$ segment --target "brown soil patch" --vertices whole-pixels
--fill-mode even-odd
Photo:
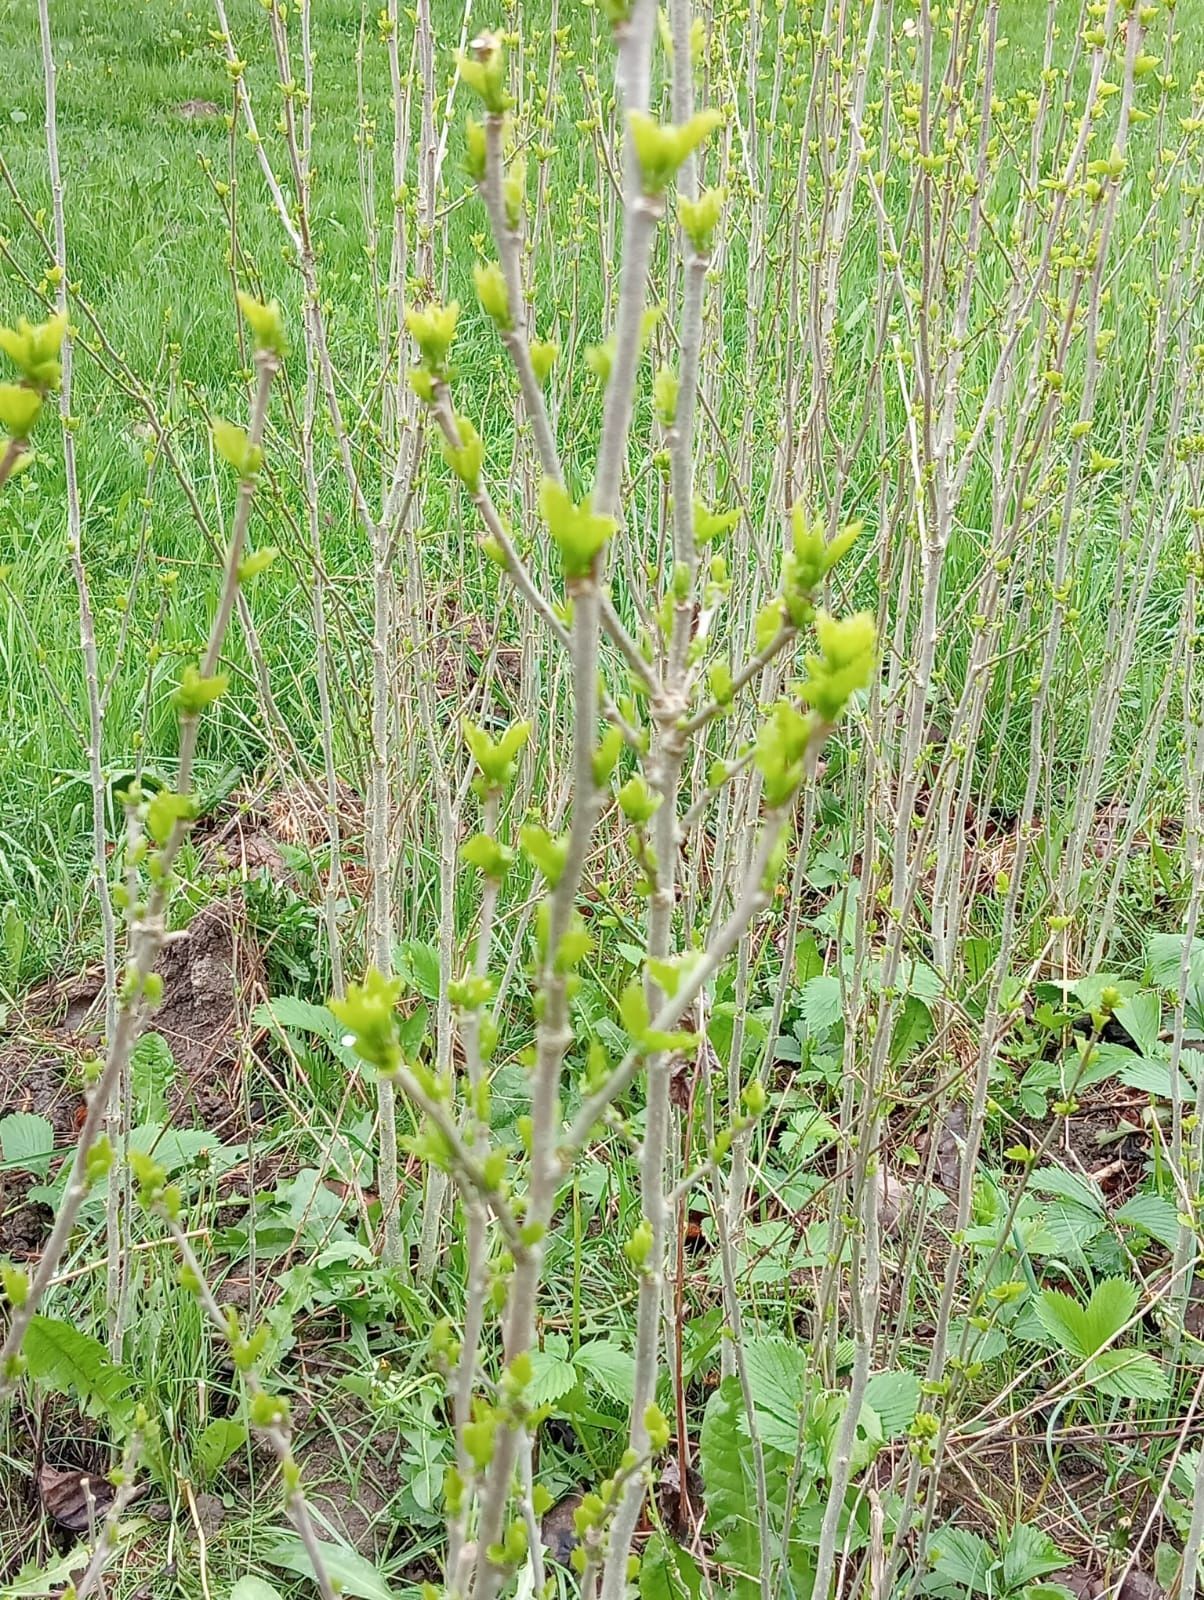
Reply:
[[[331,831],[325,787],[317,782],[295,781],[281,785],[240,792],[196,826],[193,836],[205,868],[246,878],[263,872],[299,891],[303,890],[302,876],[294,868],[296,850],[309,857],[329,847]],[[340,854],[344,876],[351,888],[366,892],[367,882],[364,860],[364,807],[361,799],[347,784],[339,784],[336,802]]]

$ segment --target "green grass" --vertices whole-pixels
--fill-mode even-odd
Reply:
[[[439,1307],[366,1263],[368,1229],[357,1205],[295,1177],[330,1173],[333,1130],[363,1152],[370,1097],[323,1048],[256,1038],[245,1091],[263,1131],[254,1155],[266,1168],[253,1198],[231,1201],[214,1176],[214,1154],[181,1164],[218,1273],[254,1276],[306,1415],[318,1500],[369,1462],[386,1487],[368,1497],[363,1536],[382,1569],[405,1585],[429,1574],[439,1539],[438,1489],[450,1454],[424,1341]],[[64,7],[55,19],[71,277],[129,367],[147,382],[194,477],[198,499],[214,531],[230,515],[231,488],[209,471],[207,417],[243,414],[226,224],[213,184],[229,178],[230,144],[223,118],[184,120],[184,101],[212,101],[225,111],[231,92],[203,5],[187,11],[172,0]],[[96,956],[89,787],[83,746],[58,702],[82,719],[78,616],[65,551],[59,447],[49,427],[39,463],[0,494],[0,906],[25,930],[20,958],[3,975],[8,995]],[[177,485],[159,463],[148,495],[148,450],[136,404],[86,354],[79,359],[75,412],[85,519],[85,556],[105,670],[116,669],[104,740],[104,765],[117,781],[139,762],[170,784],[178,729],[171,696],[181,661],[195,657],[217,598],[218,568]],[[597,431],[597,397],[583,359],[614,293],[592,246],[605,207],[573,121],[587,112],[577,67],[607,80],[592,9],[571,7],[544,227],[536,320],[565,343],[560,425],[574,474],[586,473]],[[822,1266],[823,1237],[788,1225],[819,1187],[808,1133],[816,1108],[835,1114],[842,1078],[841,1041],[792,993],[784,1031],[799,1040],[800,1084],[791,1079],[781,1114],[791,1138],[777,1149],[767,1139],[755,1176],[755,1223],[742,1262],[751,1321],[787,1332],[803,1324],[802,1280]],[[357,148],[356,52],[362,13],[349,0],[319,6],[317,229],[333,347],[353,393],[371,372],[377,350]],[[232,1405],[237,1386],[181,1294],[168,1252],[143,1229],[142,1315],[125,1362],[161,1427],[159,1489],[188,1550],[204,1430]],[[591,1340],[630,1330],[633,1293],[620,1248],[641,1214],[634,1163],[617,1139],[579,1174],[568,1219],[548,1260],[547,1349],[568,1359]],[[283,551],[251,593],[274,695],[303,760],[321,764],[305,534],[291,455],[257,503],[254,541]],[[1118,508],[1106,482],[1085,495],[1071,555],[1077,617],[1068,627],[1049,717],[1050,785],[1059,809],[1071,800],[1113,594]],[[516,510],[521,486],[508,493],[510,377],[470,288],[485,221],[456,166],[456,129],[446,170],[446,228],[438,250],[447,293],[464,303],[456,402],[486,429],[503,501]],[[340,767],[362,787],[369,660],[368,551],[335,470],[322,473],[323,558],[342,607],[335,646]],[[1095,407],[1104,451],[1133,439],[1144,383],[1152,282],[1141,228],[1149,185],[1138,174],[1118,213],[1113,352]],[[0,148],[20,193],[36,211],[48,205],[36,18],[28,0],[0,0]],[[989,801],[1006,822],[1028,778],[1029,675],[1038,658],[1050,582],[1045,546],[1036,546],[1032,637],[1011,628],[990,694],[984,760],[999,750]],[[1139,756],[1182,604],[1186,528],[1176,528],[1141,624],[1106,786],[1120,793]],[[711,354],[719,369],[719,433],[752,416],[750,489],[767,547],[777,549],[778,507],[765,507],[779,425],[780,375],[749,392],[744,381],[746,307],[730,292]],[[494,573],[475,553],[470,510],[436,466],[421,505],[421,554],[435,588],[513,631]],[[234,639],[233,691],[205,728],[200,762],[201,797],[221,796],[274,765],[272,733],[244,646]],[[272,1528],[282,1526],[276,1482],[247,1445],[213,1482],[227,1503],[210,1543],[213,1594],[258,1568]],[[326,990],[325,958],[306,879],[299,894],[257,885],[250,914],[266,949],[266,989],[320,999]],[[982,573],[994,479],[984,464],[961,504],[942,594],[941,672],[958,689],[971,646],[965,600]],[[244,142],[237,145],[239,278],[278,296],[298,328],[299,283]],[[615,1468],[621,1411],[601,1381],[589,1390],[591,1416],[547,1441],[540,1473],[558,1497]],[[834,380],[841,416],[852,416],[874,319],[863,311],[878,271],[874,228],[863,224],[840,277],[841,343]],[[427,799],[404,797],[402,932],[433,939],[438,881]],[[33,313],[45,261],[8,195],[0,194],[0,322]],[[1016,1083],[1039,1052],[1053,1053],[1053,1035],[1025,1031],[1013,1059],[1000,1059],[989,1160],[1005,1167],[1003,1152],[1027,1136]],[[832,753],[818,847],[850,864],[864,847],[851,763]],[[1151,926],[1177,919],[1144,860],[1132,869],[1116,957],[1137,969]],[[1028,0],[1007,0],[1001,95],[1031,81],[1041,46],[1041,20]],[[97,1215],[73,1258],[84,1285],[54,1311],[100,1329],[104,1246]],[[941,1269],[922,1260],[902,1287],[907,1365],[921,1367]],[[262,11],[251,3],[231,9],[266,128],[274,71]],[[701,1376],[719,1343],[713,1263],[700,1268],[685,1342]],[[866,445],[851,471],[848,515],[864,514],[876,535],[880,482],[897,467]],[[1190,64],[1204,53],[1204,7],[1179,5],[1180,68],[1169,138],[1186,107]],[[495,1121],[504,1132],[522,1112],[526,1078],[517,1060],[524,1022],[494,1082]],[[764,944],[752,968],[749,1031],[758,1044],[770,1017],[777,948]],[[1177,721],[1162,731],[1153,810],[1182,804]],[[182,921],[222,886],[199,852],[184,856]],[[366,99],[386,129],[387,73],[369,15],[365,50]],[[586,1001],[602,1016],[630,968],[619,960],[591,971]],[[154,1530],[124,1573],[122,1594],[164,1559],[169,1535]],[[460,14],[439,0],[439,86],[450,78]],[[530,82],[539,85],[545,5],[511,14],[531,40]],[[1008,1381],[1010,1356],[989,1358],[975,1393],[993,1396]],[[634,501],[653,525],[658,486],[642,458]],[[457,1312],[464,1267],[457,1242],[439,1290]],[[377,212],[388,215],[388,135],[378,131]],[[808,914],[824,947],[832,925],[821,877]],[[709,434],[703,456],[724,504],[725,453]],[[725,263],[730,283],[742,286],[749,246],[738,234]],[[889,170],[884,190],[896,213],[906,203],[910,174]],[[179,1559],[169,1588],[196,1597],[200,1576]],[[788,162],[770,178],[785,217],[795,173]],[[994,353],[987,337],[968,361],[966,384],[981,378]],[[25,1457],[14,1426],[0,1455],[0,1494],[6,1469]],[[1009,288],[1000,259],[980,289],[985,304]],[[532,695],[558,727],[550,670]],[[1034,873],[1034,927],[1024,932],[1035,948],[1047,907]],[[1159,394],[1151,453],[1161,448],[1170,394]],[[861,575],[857,601],[877,601],[874,563]],[[457,927],[467,935],[476,914],[471,895],[457,903]],[[295,350],[286,380],[295,407],[304,363]],[[363,907],[346,908],[358,967]],[[975,931],[990,930],[998,906],[974,907]],[[716,1016],[733,1014],[738,1001],[726,977]],[[763,332],[768,361],[783,348],[780,325]],[[640,439],[647,438],[651,400],[640,396]],[[732,7],[719,18],[735,38],[742,20]],[[420,1201],[415,1194],[403,1219],[416,1230]],[[288,431],[282,406],[273,415],[278,439]]]
[[[179,420],[181,451],[196,466],[203,459],[201,410],[239,411],[226,229],[201,160],[219,181],[228,175],[229,148],[223,120],[184,121],[178,107],[193,99],[228,106],[230,89],[203,8],[140,0],[125,8],[78,7],[56,18],[61,126],[72,272],[114,344]],[[0,504],[0,554],[41,654],[9,606],[0,635],[6,698],[0,735],[0,810],[9,838],[0,858],[0,895],[14,900],[31,929],[26,977],[55,962],[77,929],[89,929],[87,788],[79,743],[57,711],[49,684],[79,713],[82,708],[76,620],[63,565],[59,481],[54,449]],[[214,593],[215,569],[181,498],[160,468],[152,515],[141,511],[147,475],[137,410],[84,360],[78,379],[79,449],[85,509],[84,548],[107,668],[127,602],[136,618],[106,723],[104,759],[114,773],[132,768],[139,743],[151,768],[169,777],[175,724],[167,699],[178,658],[196,649]],[[352,374],[370,357],[375,342],[357,168],[355,61],[361,14],[346,0],[323,9],[318,74],[318,232],[336,356]],[[552,210],[547,224],[560,241],[539,281],[540,321],[565,336],[576,325],[582,345],[602,337],[602,284],[594,252],[574,247],[592,231],[597,210],[565,123],[583,107],[575,72],[566,69],[551,192],[576,197]],[[261,538],[283,545],[291,560],[262,582],[255,600],[275,693],[304,753],[317,750],[304,549],[270,509]],[[6,62],[2,148],[19,189],[36,209],[47,204],[36,21],[26,0],[6,0],[0,11],[0,39]],[[1058,735],[1073,761],[1086,707],[1076,690],[1105,621],[1111,588],[1110,527],[1103,521],[1084,529],[1075,554],[1081,615],[1069,641]],[[242,257],[296,317],[297,283],[246,144],[239,153],[238,222]],[[1134,292],[1117,282],[1118,355],[1098,406],[1099,437],[1121,439],[1131,430],[1128,374],[1140,372],[1146,323]],[[265,760],[265,731],[238,647],[239,693],[205,745],[205,770],[215,783],[231,765],[250,772]],[[464,203],[454,158],[446,169],[450,215],[444,256],[450,292],[471,303],[469,270],[483,221],[475,202]],[[989,524],[991,477],[983,471],[963,504],[961,544],[952,554],[946,583],[952,604],[977,570],[979,537]],[[495,344],[475,317],[467,328],[462,404],[483,416],[504,377]],[[366,551],[345,503],[333,497],[324,534],[326,563],[349,598],[357,594]],[[1001,91],[1032,78],[1042,21],[1028,5],[1004,7]],[[1160,616],[1173,629],[1181,579],[1173,551],[1153,599],[1134,683],[1149,686],[1163,649]],[[998,781],[1004,809],[1024,785],[1026,706],[992,708],[1004,746]],[[262,14],[238,5],[231,16],[257,94],[272,87]],[[724,354],[734,415],[742,409],[743,309],[729,296]],[[851,315],[864,303],[876,253],[869,233],[840,278],[840,299]],[[36,283],[44,263],[5,196],[0,225],[13,256]],[[386,130],[384,54],[369,31],[364,65],[368,101]],[[438,15],[440,84],[446,81],[461,18],[448,6]],[[0,316],[31,311],[31,296],[10,270],[0,275]],[[578,379],[567,435],[589,445],[593,405]],[[594,24],[586,11],[568,20],[579,62],[591,60]],[[754,428],[773,433],[776,385],[753,398]],[[1190,63],[1202,24],[1182,9],[1178,60]],[[1143,695],[1126,713],[1116,744],[1119,762],[1134,739]],[[859,335],[847,341],[848,371],[836,379],[851,394],[863,356]],[[353,645],[345,688],[357,704],[367,668]],[[1135,232],[1141,209],[1139,186],[1120,210],[1121,235]],[[385,214],[387,132],[376,148],[380,213]],[[447,511],[437,484],[426,518],[436,537]],[[869,509],[878,464],[867,454],[859,480]],[[153,635],[165,653],[148,681],[143,646]],[[221,515],[204,468],[198,481],[208,516]],[[145,531],[146,553],[136,591],[129,593],[135,553]],[[156,579],[177,571],[180,582],[164,603]],[[736,240],[728,268],[742,282],[743,242]],[[953,639],[947,668],[955,682],[962,645]],[[493,450],[507,451],[504,430],[490,435]],[[794,179],[779,173],[784,199]]]

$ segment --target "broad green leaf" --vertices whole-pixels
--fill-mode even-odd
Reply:
[[[898,1016],[891,1039],[890,1058],[892,1065],[904,1061],[916,1050],[923,1046],[932,1035],[933,1027],[932,1017],[927,1005],[915,995],[908,995]]]
[[[273,1586],[258,1577],[246,1576],[238,1581],[230,1592],[229,1600],[282,1600],[279,1591]]]
[[[885,1440],[885,1435],[880,1418],[867,1403],[862,1406],[853,1437],[850,1458],[850,1470],[855,1475],[861,1472],[875,1457]],[[829,1477],[833,1474],[839,1449],[847,1406],[847,1397],[841,1396],[844,1403],[840,1406],[837,1420],[831,1431],[826,1462]]]
[[[398,943],[395,952],[398,973],[426,1000],[437,1000],[440,993],[440,965],[438,952],[435,947],[417,940],[405,940]]]
[[[696,1561],[687,1551],[667,1541],[659,1534],[654,1534],[646,1545],[640,1565],[639,1580],[640,1600],[699,1600],[702,1590],[702,1575]]]
[[[937,1530],[932,1536],[927,1554],[933,1573],[944,1582],[954,1584],[971,1592],[984,1591],[988,1588],[987,1578],[995,1559],[991,1547],[984,1539],[966,1530],[948,1527]]]
[[[1177,1246],[1179,1230],[1178,1214],[1174,1205],[1160,1195],[1152,1194],[1136,1194],[1115,1212],[1115,1220],[1141,1231],[1170,1250]]]
[[[51,1123],[43,1116],[26,1112],[14,1112],[0,1119],[0,1162],[5,1167],[15,1168],[44,1177],[52,1160],[54,1149],[54,1132]]]
[[[1185,934],[1157,932],[1151,935],[1147,949],[1147,956],[1151,980],[1159,987],[1174,992],[1179,988],[1186,938]],[[1204,938],[1195,938],[1188,961],[1189,981],[1196,985],[1204,985]]]
[[[1019,1521],[1012,1529],[1003,1548],[1002,1567],[1005,1588],[1010,1591],[1067,1566],[1069,1558],[1057,1548],[1050,1536],[1042,1529]]]
[[[533,1351],[531,1355],[532,1376],[524,1391],[527,1402],[533,1406],[549,1405],[554,1406],[576,1389],[580,1381],[577,1369],[568,1361],[544,1351]]]
[[[1034,1309],[1041,1325],[1063,1350],[1077,1357],[1085,1357],[1099,1347],[1090,1342],[1090,1332],[1084,1308],[1070,1296],[1060,1291],[1044,1290],[1037,1298]]]
[[[1119,1333],[1132,1316],[1140,1296],[1139,1288],[1131,1279],[1117,1277],[1104,1280],[1095,1287],[1085,1310],[1086,1319],[1085,1330],[1089,1342],[1083,1349],[1084,1354],[1094,1353]]]
[[[1121,1082],[1127,1086],[1167,1100],[1173,1099],[1172,1075],[1169,1061],[1151,1057],[1140,1057],[1135,1059],[1120,1072]],[[1189,1102],[1195,1098],[1195,1086],[1187,1075],[1187,1069],[1191,1066],[1189,1052],[1181,1054],[1181,1070],[1178,1075],[1179,1096],[1182,1101]]]
[[[1027,1187],[1035,1192],[1053,1196],[1102,1215],[1104,1210],[1102,1196],[1097,1188],[1062,1167],[1039,1167],[1030,1174]]]
[[[798,998],[800,1015],[809,1035],[822,1033],[842,1019],[842,1000],[840,980],[835,975],[830,974],[813,977],[801,987]]]
[[[1086,1381],[1100,1393],[1116,1398],[1159,1400],[1165,1397],[1169,1391],[1166,1373],[1153,1356],[1147,1353],[1126,1348],[1100,1351],[1089,1363],[1086,1369]]]
[[[920,1382],[915,1374],[905,1371],[888,1371],[872,1375],[867,1384],[865,1402],[875,1412],[881,1423],[884,1435],[889,1439],[897,1437],[908,1429],[914,1419],[920,1399]]]
[[[328,1575],[343,1594],[359,1600],[400,1600],[401,1594],[416,1595],[416,1589],[396,1590],[389,1584],[374,1564],[346,1546],[318,1540],[318,1550]],[[261,1552],[261,1559],[271,1565],[312,1579],[315,1573],[309,1556],[298,1537],[279,1529],[275,1542]]]
[[[761,1559],[755,1481],[739,1383],[734,1377],[723,1380],[708,1402],[700,1434],[699,1463],[704,1483],[708,1526],[720,1539],[716,1554],[740,1571],[751,1574],[759,1571]]]
[[[1159,1042],[1162,1010],[1160,997],[1155,993],[1148,991],[1139,991],[1125,999],[1115,1013],[1115,1018],[1130,1036],[1138,1050],[1144,1055],[1156,1049]]]
[[[781,1337],[772,1335],[748,1340],[744,1352],[746,1368],[762,1441],[787,1454],[795,1453],[798,1445],[801,1409],[807,1388],[806,1353],[799,1345]]]
[[[634,1357],[619,1346],[607,1340],[594,1340],[581,1345],[572,1359],[575,1367],[583,1376],[588,1388],[595,1388],[620,1405],[630,1405],[634,1388]]]
[[[279,1033],[290,1032],[302,1035],[316,1035],[324,1041],[338,1060],[351,1071],[358,1067],[358,1058],[352,1048],[344,1043],[346,1029],[326,1006],[314,1004],[293,996],[278,996],[258,1006],[253,1014],[253,1020],[258,1026],[270,1028]]]
[[[226,1462],[245,1445],[248,1435],[246,1423],[241,1418],[219,1418],[209,1423],[198,1438],[194,1456],[197,1473],[205,1483],[211,1482]]]
[[[120,1424],[128,1417],[132,1404],[125,1398],[133,1382],[132,1377],[111,1360],[103,1344],[66,1322],[37,1315],[31,1321],[23,1346],[29,1377],[54,1392],[73,1396],[90,1415],[107,1417]]]

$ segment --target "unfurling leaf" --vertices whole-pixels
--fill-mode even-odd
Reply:
[[[244,319],[250,328],[255,348],[281,358],[285,355],[287,346],[283,318],[280,306],[275,300],[264,303],[241,291],[237,295],[238,305]]]
[[[724,120],[722,114],[713,108],[698,112],[681,126],[662,124],[644,112],[633,111],[628,115],[632,139],[643,180],[645,192],[650,195],[660,195],[689,156]]]
[[[328,1003],[329,1009],[350,1034],[350,1044],[360,1058],[383,1073],[394,1072],[402,1063],[402,1053],[398,1033],[395,1008],[401,992],[401,980],[385,977],[374,967],[368,970],[362,984],[349,984],[344,997],[331,999]]]
[[[16,328],[0,327],[0,348],[17,368],[28,385],[43,395],[58,388],[62,373],[60,355],[68,324],[66,315],[58,312],[42,324],[32,324],[22,317]]]
[[[563,487],[550,478],[545,478],[540,491],[540,511],[560,552],[565,577],[570,580],[582,578],[591,573],[598,556],[616,529],[613,517],[593,513],[588,498],[577,504]]]
[[[243,481],[254,479],[262,464],[263,456],[262,448],[251,443],[245,430],[235,424],[216,416],[211,425],[213,441],[218,453],[238,474]]]
[[[873,616],[868,613],[858,613],[846,618],[836,619],[821,611],[816,614],[815,629],[821,653],[807,656],[808,676],[801,688],[802,696],[826,724],[833,724],[839,720],[853,694],[871,683],[876,661],[876,628]]]
[[[500,330],[507,331],[513,326],[505,277],[501,268],[497,263],[478,262],[474,265],[473,274],[477,295],[482,308]]]
[[[174,704],[182,715],[196,715],[213,704],[225,693],[228,686],[228,675],[220,673],[209,677],[204,677],[196,666],[189,664],[184,667],[180,683],[173,696]]]
[[[444,459],[470,492],[475,495],[479,490],[483,458],[483,441],[470,419],[464,416],[457,416],[455,420],[460,443],[455,444],[444,435],[441,439],[441,448]]]
[[[30,386],[7,383],[0,383],[0,426],[15,438],[23,440],[27,438],[42,408],[43,402],[42,396]]]
[[[546,383],[559,354],[559,345],[555,342],[535,337],[530,343],[530,355],[532,367],[537,380],[541,385]]]
[[[504,49],[501,39],[496,34],[485,32],[473,39],[468,48],[457,60],[462,81],[481,99],[488,113],[501,116],[513,102],[506,90],[506,75]]]
[[[459,312],[459,303],[453,300],[446,305],[432,304],[422,309],[411,307],[406,310],[405,317],[407,328],[418,347],[424,362],[435,375],[445,375],[447,358],[455,335]]]
[[[708,256],[711,252],[727,192],[722,187],[705,189],[695,201],[679,195],[677,205],[678,221],[699,256]]]

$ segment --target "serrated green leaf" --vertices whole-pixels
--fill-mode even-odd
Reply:
[[[580,1382],[578,1371],[569,1361],[544,1351],[531,1351],[532,1376],[524,1389],[524,1398],[532,1406],[554,1406],[577,1388]]]
[[[906,1371],[889,1371],[876,1374],[869,1379],[866,1389],[865,1402],[877,1414],[887,1439],[898,1437],[910,1427],[918,1408],[920,1396],[920,1383],[916,1374]]]
[[[1140,1295],[1138,1287],[1131,1279],[1116,1277],[1104,1280],[1095,1287],[1085,1309],[1085,1335],[1089,1342],[1083,1348],[1083,1354],[1092,1354],[1121,1332],[1135,1311]]]
[[[54,1133],[52,1125],[45,1117],[30,1112],[14,1112],[0,1119],[0,1162],[6,1168],[14,1168],[45,1177],[54,1153]]]
[[[175,1079],[176,1065],[169,1047],[161,1035],[152,1032],[143,1035],[136,1045],[131,1058],[131,1085],[138,1121],[165,1123],[168,1115],[167,1093]]]
[[[346,1030],[328,1007],[316,1004],[291,996],[278,996],[258,1006],[254,1012],[252,1019],[258,1026],[272,1029],[278,1033],[289,1032],[302,1035],[316,1035],[326,1043],[339,1061],[350,1070],[356,1070],[358,1059],[354,1051],[343,1042]]]
[[[966,1530],[947,1527],[934,1532],[929,1543],[928,1560],[934,1574],[946,1583],[954,1584],[972,1593],[986,1590],[988,1586],[987,1578],[995,1559],[990,1545],[979,1536]]]
[[[1069,1558],[1060,1551],[1044,1529],[1018,1521],[1013,1527],[1003,1548],[1002,1567],[1005,1588],[1010,1592],[1047,1574],[1067,1566]]]
[[[634,1356],[609,1340],[600,1339],[583,1343],[572,1358],[575,1366],[584,1376],[588,1387],[595,1387],[608,1397],[623,1406],[629,1406],[634,1392]]]
[[[1075,1356],[1084,1357],[1098,1347],[1090,1343],[1090,1333],[1084,1308],[1070,1296],[1058,1290],[1044,1290],[1037,1298],[1035,1312],[1040,1324],[1062,1349]]]
[[[407,940],[399,942],[395,952],[398,973],[426,1000],[437,1000],[440,993],[440,964],[438,950],[432,945],[416,940]]]
[[[1086,1369],[1086,1381],[1100,1393],[1116,1398],[1156,1400],[1165,1398],[1169,1391],[1167,1376],[1161,1365],[1148,1353],[1126,1348],[1100,1351],[1089,1363]]]
[[[745,1573],[758,1572],[760,1559],[756,1491],[751,1452],[744,1424],[743,1407],[738,1379],[724,1379],[708,1401],[699,1440],[699,1462],[704,1484],[708,1527],[719,1539],[717,1550],[720,1558]]]
[[[119,1425],[123,1424],[131,1412],[132,1404],[126,1397],[133,1384],[132,1377],[113,1362],[99,1341],[63,1321],[36,1314],[31,1321],[23,1346],[29,1376],[37,1383],[54,1392],[72,1396],[89,1415],[102,1416]]]
[[[842,1019],[843,1011],[840,979],[830,973],[812,978],[799,990],[798,1003],[801,1017],[809,1035],[822,1033]]]
[[[1136,1194],[1115,1212],[1115,1220],[1138,1229],[1170,1250],[1176,1248],[1180,1229],[1176,1207],[1160,1195],[1152,1194]]]

